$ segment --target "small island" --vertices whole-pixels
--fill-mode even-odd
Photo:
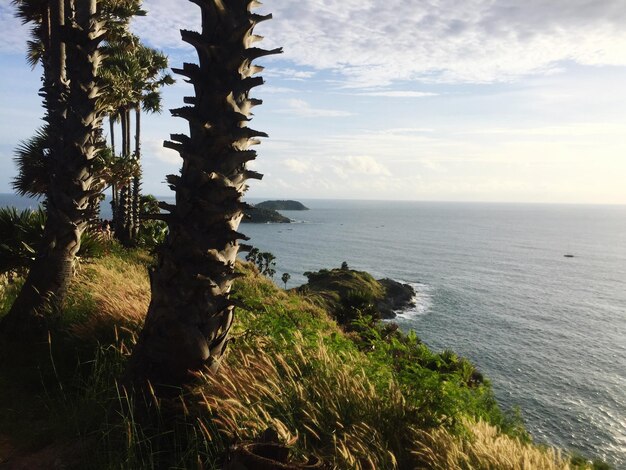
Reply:
[[[292,221],[290,219],[282,215],[275,210],[271,210],[263,208],[256,206],[250,206],[248,209],[244,210],[245,217],[242,219],[242,223],[289,223]]]
[[[270,200],[259,203],[254,207],[271,210],[299,211],[310,210],[308,208],[298,201],[290,200]]]

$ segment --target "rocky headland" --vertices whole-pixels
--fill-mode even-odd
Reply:
[[[327,305],[329,311],[334,312],[336,320],[341,324],[346,324],[361,315],[369,315],[377,319],[390,319],[395,318],[397,312],[415,306],[415,291],[410,285],[389,279],[377,280],[367,272],[352,270],[345,265],[341,268],[329,269],[324,269],[314,273],[310,272],[305,273],[308,279],[308,283],[298,288],[300,292],[317,294],[322,301]]]
[[[252,206],[244,211],[245,216],[242,221],[244,223],[290,223],[291,219],[282,215],[275,210],[267,209],[261,207],[257,206]]]

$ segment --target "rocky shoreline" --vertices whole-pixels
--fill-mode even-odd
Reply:
[[[402,283],[388,278],[377,280],[385,289],[385,297],[378,302],[377,307],[382,319],[392,319],[396,317],[397,312],[416,307],[416,293],[414,289],[411,285]]]

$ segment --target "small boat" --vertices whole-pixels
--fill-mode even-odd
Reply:
[[[573,258],[576,257],[572,254],[565,254],[564,257],[567,258]]]

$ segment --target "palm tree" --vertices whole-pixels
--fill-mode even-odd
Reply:
[[[285,289],[287,289],[287,284],[290,279],[291,279],[291,275],[288,273],[283,273],[283,276],[282,274],[281,279],[285,286]]]
[[[193,372],[206,367],[216,370],[228,342],[228,333],[233,321],[234,303],[229,297],[232,283],[236,277],[235,264],[240,240],[247,238],[237,231],[246,206],[242,199],[248,179],[260,179],[262,175],[246,169],[246,163],[256,158],[256,152],[249,148],[267,135],[246,127],[253,107],[261,102],[249,97],[249,90],[263,83],[262,78],[253,76],[263,68],[252,65],[253,60],[265,55],[281,53],[282,49],[268,51],[250,46],[261,38],[251,33],[256,24],[272,17],[253,14],[250,10],[259,4],[256,0],[190,0],[202,9],[202,33],[182,30],[182,39],[196,48],[199,59],[199,64],[186,64],[175,72],[188,78],[195,88],[195,96],[186,98],[187,107],[172,110],[173,115],[188,120],[189,135],[174,135],[164,146],[178,150],[183,162],[180,174],[166,177],[176,194],[176,205],[161,204],[169,213],[163,217],[169,225],[169,234],[165,243],[160,249],[156,268],[151,275],[152,298],[145,323],[129,365],[127,380],[142,388],[149,380],[161,394],[193,380]]]
[[[102,115],[97,84],[99,57],[98,45],[103,37],[102,25],[97,19],[97,0],[68,1],[67,10],[65,0],[50,0],[46,3],[48,21],[42,29],[47,30],[43,59],[46,63],[43,90],[49,136],[47,147],[50,173],[46,197],[47,217],[43,239],[21,292],[0,325],[6,333],[29,334],[48,325],[50,310],[57,310],[66,293],[76,253],[80,247],[80,239],[89,219],[90,198],[99,193],[100,189],[93,170],[98,144],[97,134]],[[18,6],[31,2],[19,1]],[[39,21],[35,17],[29,21]]]
[[[140,84],[138,84],[139,93],[135,107],[135,139],[134,158],[138,163],[141,158],[141,111],[152,113],[162,113],[161,87],[174,84],[174,78],[169,74],[164,72],[168,66],[167,56],[159,51],[144,46],[140,44],[136,53],[137,59],[143,72]],[[132,239],[136,239],[139,232],[141,222],[140,217],[141,210],[140,205],[141,198],[140,193],[140,170],[133,176],[132,187],[132,206],[131,210],[132,220]]]
[[[118,31],[113,40],[109,40],[105,48],[106,58],[103,65],[103,78],[106,85],[105,97],[110,109],[109,113],[112,147],[114,146],[113,132],[113,121],[119,119],[121,126],[121,159],[136,160],[137,172],[127,180],[120,181],[119,186],[113,188],[114,223],[118,239],[126,245],[131,245],[139,230],[140,172],[139,162],[140,156],[141,110],[148,112],[161,112],[160,87],[174,83],[171,76],[163,72],[167,67],[167,57],[160,52],[142,45],[138,37],[127,31]],[[134,110],[135,118],[135,137],[134,153],[131,149],[131,114]]]

